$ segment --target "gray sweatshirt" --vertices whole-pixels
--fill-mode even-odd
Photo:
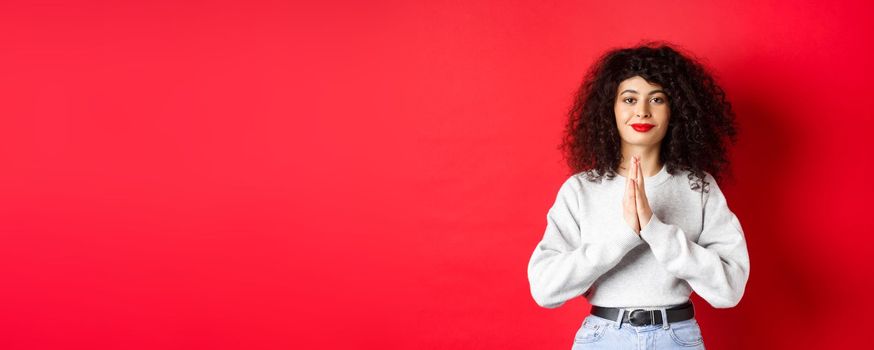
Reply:
[[[557,308],[572,298],[582,295],[594,306],[650,309],[678,305],[685,302],[693,291],[715,308],[734,307],[741,300],[749,274],[749,258],[743,231],[736,215],[730,211],[724,196],[711,174],[705,172],[704,184],[689,179],[685,171],[671,176],[664,166],[657,175],[645,178],[644,185],[653,216],[638,236],[622,217],[622,199],[625,192],[626,177],[619,175],[609,181],[605,176],[600,183],[587,181],[585,172],[572,175],[561,185],[554,203],[546,215],[547,223],[545,232],[529,260],[527,271],[532,296],[538,305],[548,308]]]

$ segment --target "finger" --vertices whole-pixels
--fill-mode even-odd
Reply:
[[[631,180],[632,183],[630,187],[631,191],[630,192],[629,205],[633,213],[635,213],[635,218],[637,222],[637,226],[635,227],[635,231],[639,230],[640,226],[640,216],[638,212],[636,203],[637,201],[636,196],[637,198],[636,184],[633,182],[636,180]]]
[[[643,208],[648,204],[646,197],[645,189],[644,178],[642,171],[642,167],[638,164],[637,168],[638,174],[637,172],[637,177],[635,181],[635,187],[636,208]]]
[[[638,190],[638,181],[639,167],[636,160],[636,156],[631,156],[631,162],[632,164],[629,170],[630,172],[629,177],[631,178],[632,186],[634,190],[633,193],[632,201],[636,203],[636,199]],[[637,207],[635,204],[635,211]]]
[[[638,178],[639,182],[638,191],[641,198],[644,206],[648,206],[648,202],[645,190],[645,182],[642,170],[642,165],[641,167],[638,163],[639,174]]]
[[[651,215],[650,213],[649,204],[646,199],[646,194],[643,193],[643,191],[635,191],[636,195],[636,199],[634,204],[637,209],[637,223],[641,230],[649,223]]]
[[[645,217],[644,211],[646,213],[648,207],[648,203],[644,193],[636,188],[635,189],[635,206],[638,220],[638,224],[641,229],[644,227],[644,222],[648,222]]]
[[[643,182],[644,176],[643,178],[642,167],[638,166],[639,170],[638,179],[641,182],[635,181],[635,208],[637,209],[638,219],[638,223],[642,229],[645,224],[649,222],[649,218],[648,220],[650,210],[648,200],[645,192],[645,188]]]
[[[635,199],[636,203],[639,202],[640,198],[641,192],[639,189],[640,184],[639,186],[638,180],[634,180],[635,192]]]
[[[635,165],[632,158],[628,165],[626,177],[627,181],[627,187],[626,194],[631,201],[634,202],[634,192],[633,190],[635,186],[634,179],[635,170]]]
[[[644,179],[645,178],[642,171],[642,165],[640,161],[639,156],[637,160],[637,164],[636,168],[638,172],[638,176],[637,177],[641,191],[642,191],[645,184]]]
[[[633,184],[631,180],[632,178],[631,173],[632,175],[633,166],[633,162],[629,162],[627,169],[626,176],[626,194],[630,193],[629,192],[629,189]]]

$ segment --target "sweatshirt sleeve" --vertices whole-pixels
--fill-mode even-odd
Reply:
[[[664,223],[654,214],[649,223],[641,230],[641,236],[648,244],[657,261],[671,274],[688,282],[692,289],[715,308],[728,308],[736,306],[742,297],[749,274],[749,258],[744,233],[736,215],[729,210],[726,199],[715,181],[709,173],[704,179],[709,183],[709,190],[705,195],[703,228],[697,242],[689,240],[681,228],[675,225]]]
[[[627,224],[618,232],[581,232],[580,220],[585,220],[587,215],[586,208],[580,208],[580,180],[572,176],[560,188],[555,201],[546,214],[547,224],[542,240],[537,244],[529,261],[527,271],[532,297],[539,306],[547,308],[557,308],[570,299],[580,295],[587,291],[596,279],[619,263],[624,255],[644,241]],[[602,235],[608,238],[591,239],[596,235]]]

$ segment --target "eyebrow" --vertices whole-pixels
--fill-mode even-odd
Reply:
[[[630,89],[626,89],[619,94],[622,94],[628,92],[635,93],[635,94],[639,93],[635,90]],[[662,90],[654,90],[649,93],[649,95],[660,93],[667,94]]]

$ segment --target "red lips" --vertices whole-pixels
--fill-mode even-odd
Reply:
[[[649,124],[637,123],[631,125],[636,131],[641,132],[645,132],[649,130],[655,126],[653,124]]]

